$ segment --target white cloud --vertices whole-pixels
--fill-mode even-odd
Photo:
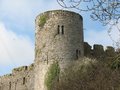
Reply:
[[[32,63],[34,59],[34,46],[33,44],[29,38],[30,37],[18,35],[15,33],[7,29],[3,23],[1,21],[0,24],[0,72],[3,67],[6,72],[9,70],[6,70],[6,67],[9,67],[7,66],[11,67],[11,68],[8,69],[14,68],[13,67],[17,67],[23,65],[27,65]],[[14,66],[12,67],[10,66]],[[0,73],[1,75],[1,71]]]

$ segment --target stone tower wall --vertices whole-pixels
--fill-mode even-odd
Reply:
[[[83,56],[84,52],[83,41],[83,21],[82,16],[81,16],[78,14],[73,12],[61,10],[56,10],[52,11],[49,11],[41,14],[37,16],[36,21],[36,29],[35,33],[36,37],[35,54],[36,55],[35,62],[35,85],[34,89],[37,90],[47,90],[46,86],[44,85],[45,83],[45,77],[48,70],[50,66],[54,61],[58,61],[61,69],[65,68],[66,66],[70,64],[70,62],[75,60]]]
[[[36,47],[35,45],[36,53],[36,61],[45,62],[50,63],[48,62],[52,60],[54,61],[55,59],[64,61],[65,60],[74,60],[81,56],[83,56],[84,51],[83,48],[83,21],[82,16],[81,16],[78,14],[73,12],[60,10],[57,10],[53,11],[49,11],[41,14],[37,16],[36,21]],[[41,23],[43,23],[44,22],[43,26]],[[62,30],[63,28],[63,32]],[[45,21],[42,21],[43,20]],[[77,54],[79,55],[76,55]]]

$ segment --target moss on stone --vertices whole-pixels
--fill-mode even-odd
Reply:
[[[44,25],[46,22],[46,16],[44,15],[42,16],[40,16],[39,21],[39,26],[44,26]]]
[[[41,49],[36,49],[35,56],[39,55],[41,53]]]
[[[51,64],[49,69],[46,75],[45,80],[45,85],[46,85],[48,90],[52,90],[53,84],[55,80],[59,79],[60,68],[58,62],[53,62],[55,63]]]
[[[5,75],[4,76],[8,77],[13,75],[11,74],[7,74]]]
[[[23,67],[14,68],[13,70],[14,72],[26,70],[27,68],[27,66],[21,66]]]
[[[33,70],[34,68],[34,64],[32,64],[29,66],[29,70]]]

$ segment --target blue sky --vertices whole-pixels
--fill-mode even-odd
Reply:
[[[60,9],[67,10],[69,9],[64,9],[57,4],[56,0],[0,0],[0,75],[3,75],[11,72],[11,71],[14,67],[18,67],[23,65],[27,65],[31,64],[34,60],[34,45],[35,35],[34,37],[35,29],[35,22],[34,22],[37,15],[45,11],[56,9]],[[90,19],[89,14],[90,13],[80,13],[83,16],[84,20],[84,39],[92,45],[95,43],[101,44],[105,46],[110,45],[112,45],[112,41],[110,39],[107,34],[107,27],[103,27],[99,22],[95,22]],[[78,11],[73,9],[72,11],[75,11],[79,13],[79,12]],[[71,10],[70,8],[69,10]]]

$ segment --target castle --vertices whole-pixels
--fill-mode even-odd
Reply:
[[[29,66],[25,66],[18,68],[13,69],[12,73],[7,75],[1,76],[0,79],[0,90],[48,90],[45,84],[46,73],[47,73],[50,67],[54,62],[58,62],[59,68],[60,66],[60,71],[64,70],[64,68],[75,60],[76,60],[79,58],[84,56],[84,50],[86,56],[90,56],[93,54],[97,53],[95,52],[94,51],[91,55],[91,48],[87,43],[84,43],[83,34],[83,20],[82,16],[77,13],[69,11],[61,10],[54,10],[52,11],[48,11],[38,15],[35,21],[36,25],[35,36],[36,37],[35,42],[35,59],[34,64],[32,64]]]

